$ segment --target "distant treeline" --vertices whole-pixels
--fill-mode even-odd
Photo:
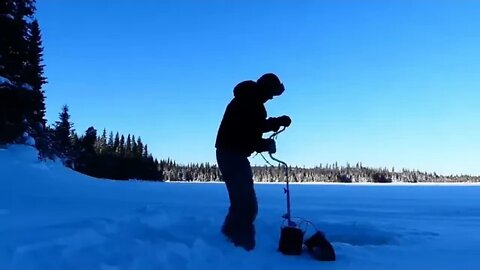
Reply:
[[[161,164],[149,153],[147,144],[144,145],[140,137],[128,134],[127,136],[121,135],[117,132],[115,137],[111,131],[108,137],[105,128],[101,136],[97,136],[97,132],[94,127],[90,127],[83,136],[79,137],[74,133],[72,139],[74,151],[73,151],[71,167],[76,170],[85,174],[95,177],[122,180],[137,179],[158,181],[162,179],[162,174],[159,170]]]
[[[435,173],[421,172],[417,170],[409,170],[403,169],[397,172],[394,167],[393,169],[381,168],[368,168],[359,163],[354,166],[338,166],[337,163],[323,165],[313,168],[289,167],[289,181],[294,182],[328,182],[351,183],[362,183],[366,182],[379,183],[405,182],[414,183],[430,182],[439,183],[472,182],[480,182],[480,176],[458,175],[443,176]],[[185,166],[174,164],[163,168],[163,179],[170,181],[222,181],[218,166],[206,164],[192,164]],[[254,176],[254,180],[258,182],[280,182],[285,181],[285,168],[280,166],[253,167]]]

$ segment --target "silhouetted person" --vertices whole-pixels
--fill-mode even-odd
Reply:
[[[254,223],[258,210],[257,201],[254,187],[252,170],[248,158],[254,152],[265,152],[276,153],[276,148],[274,139],[262,139],[263,132],[278,131],[281,126],[290,126],[291,120],[287,115],[276,118],[267,118],[267,113],[264,104],[275,96],[281,95],[284,91],[284,86],[276,75],[267,72],[256,81],[244,81],[236,85],[234,89],[234,97],[227,107],[219,128],[215,145],[217,162],[228,191],[230,202],[229,210],[222,227],[222,233],[230,239],[236,245],[251,251],[255,246],[255,232]]]

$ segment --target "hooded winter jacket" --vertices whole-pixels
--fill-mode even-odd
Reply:
[[[228,105],[226,109],[218,131],[215,145],[217,149],[224,149],[234,151],[246,156],[250,156],[254,152],[261,152],[266,151],[266,146],[265,139],[261,138],[263,133],[271,131],[278,130],[278,126],[274,118],[267,119],[267,113],[264,104],[265,100],[262,97],[262,91],[254,81],[245,81],[236,85],[234,89],[234,97]]]

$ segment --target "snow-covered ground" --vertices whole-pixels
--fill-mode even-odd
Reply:
[[[337,253],[337,261],[329,263],[314,261],[308,255],[291,257],[282,255],[276,251],[284,205],[283,185],[256,185],[260,208],[257,223],[257,248],[250,253],[232,246],[218,233],[227,207],[227,194],[223,184],[150,183],[146,182],[123,182],[92,179],[54,163],[37,162],[35,150],[26,146],[12,146],[7,149],[0,149],[0,269],[105,269],[228,269],[319,269],[480,269],[480,187],[472,185],[465,186],[367,185],[292,185],[292,204],[294,215],[305,217],[316,223],[333,243]]]

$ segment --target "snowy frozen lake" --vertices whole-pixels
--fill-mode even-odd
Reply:
[[[230,245],[219,232],[229,202],[224,184],[123,182],[92,179],[53,163],[46,164],[36,161],[34,151],[20,145],[6,150],[0,149],[0,269],[224,269],[231,266],[236,269],[342,269],[480,269],[480,185],[418,185],[300,184],[291,186],[293,214],[310,220],[323,230],[336,249],[337,261],[328,263],[315,261],[306,254],[302,256],[284,256],[276,251],[285,203],[282,184],[256,184],[259,207],[257,222],[257,248],[249,253]]]

